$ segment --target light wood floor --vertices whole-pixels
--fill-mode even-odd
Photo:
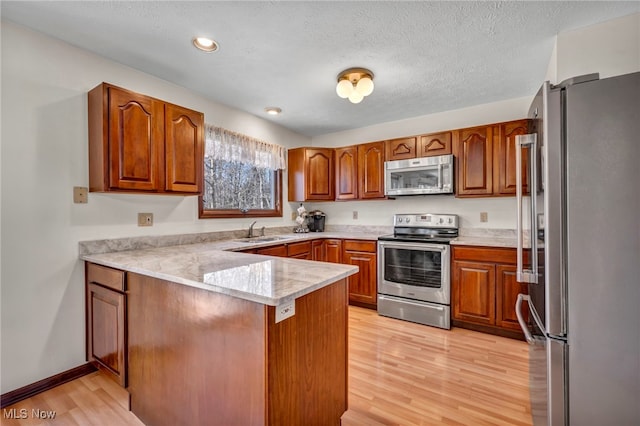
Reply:
[[[527,343],[456,328],[448,331],[378,316],[375,311],[350,306],[349,375],[349,410],[343,415],[342,424],[346,426],[409,425],[503,425],[507,426],[532,425],[528,396],[528,350]],[[142,426],[141,422],[127,409],[128,393],[101,373],[96,372],[3,409],[1,424],[8,426],[55,425]],[[32,409],[57,412],[54,420],[41,420],[32,417]],[[14,420],[6,418],[12,408],[18,416],[23,408],[28,415],[26,419]]]

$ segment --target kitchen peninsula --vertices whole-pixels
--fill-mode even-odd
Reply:
[[[214,244],[204,243],[108,253],[83,255],[87,270],[87,340],[89,357],[113,372],[122,373],[121,384],[127,385],[131,398],[131,411],[148,425],[210,424],[339,424],[341,415],[347,408],[347,278],[359,270],[354,266],[224,251]],[[116,316],[119,311],[124,317],[124,330],[106,343],[92,337],[98,328],[93,321]],[[101,295],[115,284],[124,307]],[[121,360],[107,346],[116,344],[119,337],[124,343]]]

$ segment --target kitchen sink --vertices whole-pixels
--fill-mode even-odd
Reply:
[[[239,239],[235,240],[235,241],[247,243],[257,243],[264,242],[277,241],[287,239],[291,237],[277,236],[262,236],[260,237],[243,238]]]

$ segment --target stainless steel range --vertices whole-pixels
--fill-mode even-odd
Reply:
[[[449,214],[395,214],[394,219],[394,234],[378,237],[378,314],[446,329],[450,329],[450,241],[458,236],[458,216]]]

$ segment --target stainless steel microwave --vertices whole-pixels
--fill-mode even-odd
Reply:
[[[453,155],[448,155],[389,161],[385,162],[385,195],[390,196],[427,194],[453,194]]]

